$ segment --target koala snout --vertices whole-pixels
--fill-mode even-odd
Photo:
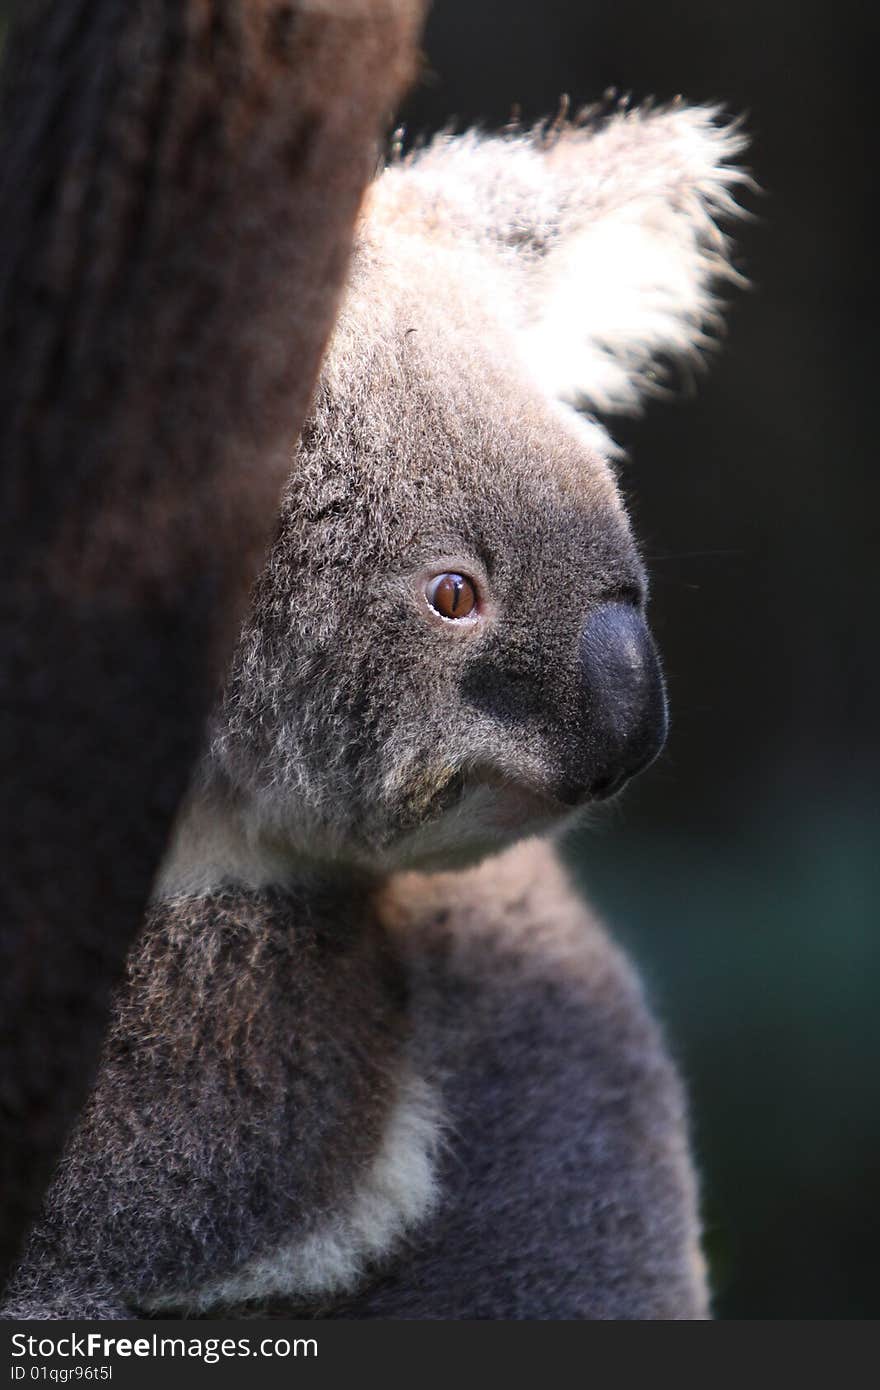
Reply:
[[[633,776],[648,766],[662,749],[667,734],[667,705],[662,668],[656,647],[642,613],[629,603],[617,601],[603,603],[591,613],[581,637],[579,656],[589,712],[591,767],[582,785],[582,793],[593,799],[604,799],[614,794]]]

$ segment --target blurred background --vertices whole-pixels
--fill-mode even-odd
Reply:
[[[737,229],[741,265],[753,281],[751,293],[732,296],[726,341],[692,398],[653,403],[639,422],[617,421],[616,434],[631,452],[623,479],[652,576],[654,626],[666,659],[673,721],[667,752],[597,827],[570,844],[572,860],[590,893],[640,962],[689,1085],[718,1315],[733,1318],[855,1318],[880,1314],[880,809],[879,470],[875,457],[875,229],[867,218],[868,134],[876,122],[871,74],[878,38],[876,12],[865,3],[633,0],[436,0],[427,33],[428,74],[404,111],[410,138],[446,123],[503,125],[516,102],[527,121],[554,112],[563,91],[579,106],[611,87],[645,98],[717,101],[747,118],[752,169],[765,194],[747,201],[757,220]]]
[[[652,404],[641,421],[616,421],[615,434],[630,452],[623,480],[653,578],[653,621],[667,664],[673,721],[667,752],[594,829],[569,846],[576,871],[639,962],[689,1085],[718,1315],[733,1318],[856,1318],[880,1314],[880,818],[876,788],[880,762],[880,634],[877,623],[880,474],[874,455],[875,233],[865,211],[877,20],[866,2],[671,0],[436,0],[426,39],[428,72],[403,113],[411,138],[447,123],[503,125],[516,103],[527,121],[553,113],[564,91],[577,107],[613,86],[635,97],[720,102],[748,119],[751,165],[765,195],[748,200],[756,219],[738,228],[739,260],[754,288],[732,299],[726,342],[692,397]]]

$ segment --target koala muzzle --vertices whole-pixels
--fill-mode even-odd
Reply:
[[[588,707],[591,770],[582,789],[591,799],[604,799],[616,793],[629,779],[649,765],[662,749],[667,734],[667,708],[664,679],[657,650],[644,618],[637,607],[618,601],[604,603],[591,612],[580,641],[580,661]]]

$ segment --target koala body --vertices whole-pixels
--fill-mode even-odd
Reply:
[[[717,217],[732,211],[740,137],[711,111],[679,106],[490,137],[448,135],[382,173],[366,199],[348,293],[283,502],[278,531],[207,740],[207,752],[157,881],[154,905],[132,958],[96,1085],[8,1294],[7,1317],[273,1312],[332,1317],[703,1317],[708,1309],[681,1089],[632,971],[566,880],[551,835],[650,762],[666,735],[662,673],[644,618],[646,582],[609,460],[616,450],[596,416],[636,407],[664,357],[692,355],[714,322],[712,280],[730,272]]]

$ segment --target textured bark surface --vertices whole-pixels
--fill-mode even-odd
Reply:
[[[378,135],[412,70],[422,0],[28,0],[8,48],[0,159],[0,551],[4,558],[0,602],[0,835],[5,863],[0,888],[0,1274],[31,1218],[92,1075],[107,1015],[108,998],[142,914],[150,883],[274,517],[279,492],[341,288],[358,202],[375,160]]]

